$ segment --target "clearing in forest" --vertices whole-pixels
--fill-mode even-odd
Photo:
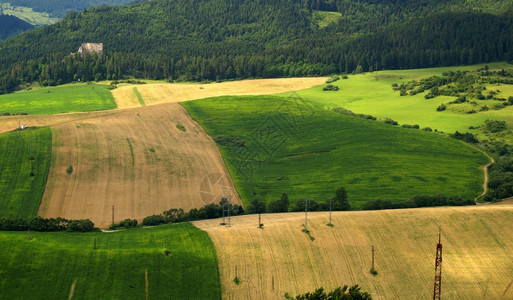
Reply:
[[[438,226],[442,227],[443,260],[442,275],[442,295],[444,299],[501,299],[504,294],[511,298],[513,290],[506,290],[513,278],[513,229],[510,221],[513,214],[512,203],[498,206],[488,205],[471,207],[433,208],[382,211],[350,212],[333,212],[333,227],[328,227],[328,212],[308,213],[308,227],[310,235],[303,233],[304,213],[270,214],[262,216],[263,229],[257,228],[258,216],[253,215],[233,217],[230,228],[219,225],[219,220],[198,221],[193,224],[208,232],[215,245],[219,260],[221,281],[223,288],[223,299],[279,299],[287,293],[292,296],[322,287],[332,289],[338,286],[358,284],[376,299],[427,299],[432,297],[436,245],[438,241]],[[371,274],[371,246],[375,247],[375,268],[378,273],[376,277]],[[239,278],[240,284],[234,282],[235,275]]]

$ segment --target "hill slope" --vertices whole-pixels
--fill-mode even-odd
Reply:
[[[510,221],[513,214],[513,205],[487,206],[364,212],[338,212],[333,214],[333,227],[327,227],[328,213],[308,213],[310,235],[314,240],[301,231],[305,213],[271,214],[262,216],[264,229],[257,228],[258,216],[232,217],[231,227],[219,226],[219,220],[194,222],[196,226],[207,231],[217,249],[224,299],[277,299],[287,293],[291,296],[313,290],[322,286],[329,289],[346,284],[358,284],[371,293],[374,299],[427,299],[432,297],[433,287],[435,251],[438,240],[438,226],[442,227],[443,260],[442,275],[442,296],[446,299],[510,299],[513,295],[513,290],[505,291],[513,278],[513,229]],[[369,271],[371,267],[371,246],[375,246],[377,276],[372,276]],[[238,285],[234,283],[235,270],[240,281]]]
[[[8,38],[29,30],[33,29],[34,26],[16,17],[8,15],[4,15],[0,13],[0,42]]]
[[[291,96],[286,98],[267,96],[239,97],[223,97],[183,102],[182,104],[218,144],[238,190],[245,204],[256,198],[268,201],[279,199],[282,193],[288,193],[292,205],[300,199],[309,198],[322,202],[334,196],[335,190],[342,186],[346,188],[353,208],[360,208],[366,201],[385,198],[395,201],[408,200],[415,195],[440,194],[451,196],[459,194],[469,199],[476,197],[481,191],[483,174],[481,168],[488,160],[483,154],[451,138],[420,130],[398,128],[378,122],[328,111],[321,106]]]
[[[26,233],[14,232],[0,232],[0,240],[3,244],[0,248],[0,294],[4,299],[146,299],[167,299],[171,296],[176,299],[220,299],[220,288],[216,252],[207,234],[189,224],[156,227],[111,233],[43,233],[31,232],[29,241]],[[169,256],[164,255],[164,249],[171,251]],[[95,240],[97,246],[94,250]]]
[[[513,28],[507,1],[492,6],[488,1],[473,1],[471,5],[462,0],[442,1],[364,1],[356,3],[345,0],[312,2],[308,1],[283,0],[279,1],[219,0],[177,1],[157,0],[127,6],[94,8],[80,13],[71,13],[59,23],[28,33],[0,46],[0,92],[12,91],[20,82],[48,80],[52,84],[74,80],[76,75],[85,80],[118,78],[127,75],[151,78],[190,79],[188,80],[263,77],[323,75],[338,72],[390,68],[406,68],[461,64],[513,58],[513,42],[510,38]],[[106,56],[89,60],[65,58],[84,42],[104,42]],[[317,10],[338,12],[341,16],[328,26],[316,17]],[[26,49],[26,43],[37,43],[40,47]],[[13,74],[12,67],[21,64]]]

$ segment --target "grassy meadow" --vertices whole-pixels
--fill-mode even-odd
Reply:
[[[111,92],[104,85],[90,84],[72,84],[55,87],[41,88],[30,90],[22,91],[10,94],[0,95],[0,114],[7,113],[13,114],[24,113],[32,115],[42,115],[72,112],[93,111],[110,109],[114,109],[117,107]]]
[[[483,133],[478,129],[469,129],[470,126],[476,127],[481,125],[488,119],[505,121],[513,127],[513,107],[509,107],[499,110],[491,110],[470,115],[458,110],[461,106],[437,113],[436,108],[442,103],[446,103],[455,99],[455,97],[441,96],[427,100],[423,97],[428,91],[412,96],[405,96],[401,97],[399,92],[392,89],[392,83],[405,83],[414,79],[417,80],[435,75],[441,76],[443,72],[452,71],[470,71],[483,68],[486,64],[469,66],[406,70],[387,70],[356,75],[349,75],[347,79],[342,79],[330,84],[340,87],[338,92],[322,91],[324,85],[296,92],[300,97],[323,105],[330,108],[337,107],[343,107],[357,113],[369,114],[379,118],[390,118],[401,124],[417,124],[421,127],[428,127],[449,133],[460,131],[478,134]],[[513,90],[510,85],[493,86],[502,91],[498,96],[503,97],[513,96]],[[499,69],[511,69],[513,66],[505,63],[489,63],[490,70]],[[477,101],[481,104],[494,104],[494,100]]]
[[[52,134],[50,128],[39,128],[26,130],[19,132],[11,132],[0,135],[0,217],[13,217],[28,218],[36,216],[42,197],[45,187],[50,165],[51,155]]]
[[[221,290],[215,249],[207,234],[188,223],[183,224],[161,226],[154,228],[142,228],[110,233],[44,233],[30,232],[30,240],[26,240],[27,232],[0,232],[0,298],[5,299],[146,299],[146,271],[148,280],[148,299],[220,299]],[[171,252],[167,257],[164,253],[164,248]],[[96,238],[97,249],[93,249]]]
[[[407,200],[416,195],[445,194],[449,196],[458,194],[471,199],[481,192],[483,176],[481,168],[488,161],[484,155],[458,141],[439,134],[387,125],[380,122],[340,114],[323,109],[321,105],[290,98],[285,99],[274,96],[249,96],[245,97],[221,97],[181,103],[189,112],[217,142],[240,195],[246,205],[254,198],[270,201],[279,198],[282,193],[287,193],[292,204],[299,199],[306,198],[323,201],[334,196],[335,190],[342,185],[346,188],[353,208],[360,208],[364,202],[380,198],[396,201]]]

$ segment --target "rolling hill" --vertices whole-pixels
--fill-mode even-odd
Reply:
[[[181,103],[217,143],[243,201],[247,206],[255,197],[269,202],[280,198],[282,193],[288,193],[292,206],[301,199],[310,198],[322,203],[333,197],[336,189],[342,186],[346,188],[352,208],[361,208],[364,203],[380,198],[398,202],[408,200],[413,196],[443,194],[449,196],[460,195],[467,199],[472,199],[481,193],[482,181],[482,167],[488,160],[483,154],[449,137],[421,130],[399,128],[379,122],[326,110],[321,106],[292,95],[288,97],[259,96],[243,97],[219,97]]]
[[[14,16],[6,15],[0,13],[0,42],[11,37],[34,28],[34,26]]]
[[[363,290],[371,293],[374,299],[427,299],[433,296],[434,264],[439,225],[441,226],[443,253],[442,278],[442,298],[447,299],[511,299],[513,292],[511,285],[513,278],[513,245],[511,221],[513,206],[509,204],[454,208],[429,208],[385,211],[347,212],[333,212],[333,227],[325,226],[328,222],[328,212],[315,212],[307,214],[310,236],[301,231],[305,213],[272,214],[262,215],[263,229],[257,227],[258,219],[257,215],[232,217],[231,227],[219,226],[219,220],[198,221],[194,225],[208,232],[216,248],[219,259],[220,276],[223,289],[223,299],[279,299],[286,295],[293,296],[322,287],[330,290],[338,286],[359,284]],[[377,276],[370,274],[372,246],[374,246]],[[236,275],[240,284],[233,282]]]

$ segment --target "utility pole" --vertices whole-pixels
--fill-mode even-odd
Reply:
[[[375,250],[373,244],[372,246],[372,251],[371,249],[372,253],[372,267],[371,269],[372,271],[375,270],[375,260],[374,256]]]
[[[332,221],[331,223],[332,219],[332,205],[333,199],[330,199],[329,202],[329,221],[328,226],[333,226]]]
[[[228,189],[228,196],[227,200],[228,204],[228,226],[231,226],[231,191],[232,190]]]
[[[308,203],[308,199],[303,200],[305,201],[305,223],[304,221],[305,232],[307,232],[308,234],[309,231],[307,227],[307,219]]]
[[[112,209],[112,224],[114,224],[115,209],[113,204]]]
[[[442,272],[441,274],[442,268],[442,254],[441,233],[441,229],[439,226],[439,240],[436,249],[435,270],[434,289],[433,300],[440,300],[441,298],[441,280]]]

